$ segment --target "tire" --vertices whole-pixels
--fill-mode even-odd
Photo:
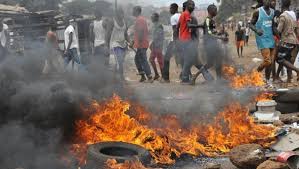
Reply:
[[[276,102],[281,103],[295,103],[299,104],[299,90],[297,89],[291,89],[293,90],[289,90],[284,92],[277,92],[277,96],[275,98]]]
[[[147,150],[140,146],[132,144],[121,142],[104,142],[96,144],[89,146],[89,147],[87,151],[87,162],[86,169],[105,169],[105,165],[106,161],[110,159],[114,159],[119,163],[123,163],[126,161],[133,161],[137,159],[145,166],[150,165],[151,161],[151,156],[149,152]]]

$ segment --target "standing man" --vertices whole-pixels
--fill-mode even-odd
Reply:
[[[148,82],[153,83],[153,78],[151,74],[151,70],[149,64],[147,60],[147,53],[146,53],[149,46],[149,33],[147,24],[146,20],[142,15],[141,17],[142,10],[140,6],[135,6],[133,10],[133,16],[137,18],[136,19],[134,30],[134,46],[137,50],[135,57],[135,62],[138,72],[141,77],[140,82],[142,82],[146,81],[146,76],[148,80]]]
[[[290,10],[291,1],[289,0],[282,0],[282,8],[283,12],[280,16],[278,20],[278,25],[277,29],[278,31],[281,35],[281,40],[278,47],[278,52],[277,59],[276,59],[279,64],[284,66],[287,68],[288,76],[288,82],[291,82],[292,75],[292,71],[296,71],[297,75],[297,81],[299,81],[299,69],[297,68],[293,65],[291,60],[293,51],[296,50],[296,47],[299,43],[297,37],[298,26],[295,12]]]
[[[102,15],[100,11],[96,11],[95,16],[96,16],[96,20],[93,21],[93,23],[91,23],[90,28],[91,43],[93,44],[93,52],[96,59],[100,61],[102,65],[108,66],[110,57],[109,59],[110,54],[109,49],[109,42],[108,38],[110,39],[111,35],[110,38],[107,31],[108,23],[108,22],[103,20],[102,17]]]
[[[172,27],[173,33],[173,41],[169,43],[166,53],[164,57],[164,64],[162,72],[162,77],[161,82],[170,83],[169,74],[170,64],[170,60],[173,55],[177,55],[177,51],[176,49],[178,46],[178,42],[179,34],[177,28],[181,14],[179,13],[178,12],[178,5],[175,3],[174,3],[170,5],[170,12],[172,16],[171,15],[170,22]]]
[[[7,54],[7,48],[8,36],[9,38],[8,34],[7,29],[8,31],[8,26],[1,21],[0,24],[0,43],[1,41],[0,46],[0,61],[4,60]]]
[[[65,45],[64,57],[65,69],[72,60],[72,67],[74,70],[74,63],[76,63],[80,65],[81,63],[78,53],[79,43],[78,45],[78,40],[74,26],[75,22],[75,20],[73,19],[71,20],[67,19],[66,22],[68,26],[67,27],[64,33]]]
[[[265,70],[266,81],[267,85],[268,85],[272,86],[270,82],[271,70],[273,58],[275,53],[274,48],[275,48],[275,44],[273,26],[274,10],[270,8],[270,0],[263,0],[263,6],[258,8],[253,14],[253,16],[251,22],[250,27],[256,34],[256,41],[258,49],[260,50],[264,60],[262,64],[256,69],[260,72],[264,70]]]
[[[236,43],[237,51],[239,58],[243,57],[243,49],[245,41],[244,39],[245,35],[244,31],[241,29],[241,25],[239,24],[238,23],[238,28],[236,32],[235,33],[235,39]],[[240,54],[240,50],[241,48],[241,52]]]

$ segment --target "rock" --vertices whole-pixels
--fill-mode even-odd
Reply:
[[[289,166],[288,168],[287,164],[274,161],[270,160],[268,160],[262,163],[262,164],[257,167],[257,169],[289,169]]]
[[[232,150],[229,155],[230,155],[230,161],[237,167],[241,169],[254,169],[266,160],[265,154],[263,149],[260,145],[256,144],[246,144],[237,147],[233,149]]]
[[[221,165],[220,164],[208,163],[207,163],[205,167],[205,169],[220,169],[221,167]]]
[[[299,122],[299,113],[292,113],[288,114],[282,114],[280,117],[280,121],[281,121],[286,124],[292,124],[296,122]]]

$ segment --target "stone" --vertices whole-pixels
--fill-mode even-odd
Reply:
[[[280,120],[285,124],[292,124],[296,122],[299,122],[299,113],[291,113],[289,114],[284,114],[280,115]]]
[[[257,167],[257,169],[289,169],[289,166],[288,168],[287,164],[274,161],[270,160],[268,160],[264,162]]]
[[[273,122],[273,125],[277,127],[281,127],[285,125],[282,121],[278,120],[277,120]]]
[[[244,144],[246,145],[241,145],[231,150],[230,154],[230,161],[237,167],[241,169],[254,169],[266,160],[264,149],[259,145],[257,144]]]
[[[219,164],[211,163],[207,163],[205,167],[205,169],[221,169],[221,165]]]

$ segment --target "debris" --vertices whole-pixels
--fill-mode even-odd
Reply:
[[[280,138],[278,142],[271,147],[274,150],[280,152],[293,151],[299,148],[299,135],[294,133],[291,133],[285,136],[281,137]]]
[[[277,120],[273,122],[273,125],[277,127],[281,127],[285,125],[281,120]]]
[[[262,163],[262,164],[257,167],[257,169],[289,169],[287,165],[288,164],[283,163],[270,160],[268,160]]]
[[[283,123],[288,124],[292,124],[296,122],[299,122],[299,113],[292,113],[288,114],[284,114],[280,115],[280,119]]]
[[[206,169],[220,169],[221,167],[221,165],[220,164],[208,163],[207,164],[205,168]]]
[[[299,167],[299,155],[295,155],[297,154],[294,152],[284,152],[280,153],[277,157],[277,161],[282,163],[286,163],[290,169],[298,169]]]
[[[266,159],[265,154],[263,149],[260,145],[256,144],[246,144],[237,147],[233,149],[232,150],[230,153],[230,159],[233,164],[239,168],[246,169],[251,169],[255,168],[265,161]]]

